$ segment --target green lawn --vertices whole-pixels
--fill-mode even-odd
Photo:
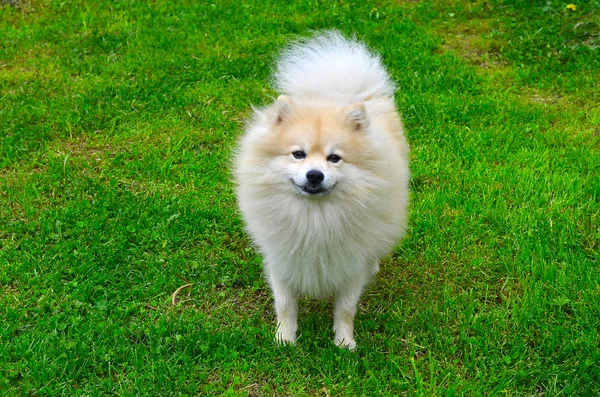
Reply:
[[[573,11],[557,0],[389,1],[247,1],[1,1],[0,6],[0,395],[76,395],[291,395],[600,396],[600,1],[578,1]],[[261,259],[250,245],[235,205],[230,170],[233,148],[253,105],[268,104],[276,94],[269,86],[270,68],[279,48],[297,35],[331,27],[357,36],[379,52],[399,86],[397,100],[411,145],[412,193],[410,231],[362,299],[356,323],[358,348],[354,354],[332,345],[331,301],[302,301],[299,342],[293,347],[275,347],[272,296],[261,274]],[[181,291],[174,307],[170,296],[188,281],[194,285]]]

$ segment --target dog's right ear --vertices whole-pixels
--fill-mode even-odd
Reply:
[[[369,125],[369,120],[367,116],[365,107],[363,102],[358,102],[347,106],[343,109],[347,122],[351,125],[354,130],[359,130],[363,129]]]
[[[288,96],[282,95],[277,98],[277,99],[272,108],[274,116],[275,123],[278,125],[284,122],[289,116],[293,109],[295,105],[293,101]]]

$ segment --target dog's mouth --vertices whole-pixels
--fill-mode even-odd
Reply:
[[[297,193],[304,195],[321,197],[330,194],[336,185],[337,183],[330,187],[326,188],[320,185],[313,185],[309,183],[303,186],[297,185],[292,179],[291,181]]]

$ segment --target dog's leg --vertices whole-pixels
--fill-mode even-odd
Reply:
[[[354,335],[353,326],[357,305],[365,283],[361,279],[361,282],[357,282],[349,285],[344,289],[338,292],[335,297],[334,318],[334,326],[335,336],[334,343],[339,346],[354,350],[356,346]]]
[[[373,263],[372,272],[373,270],[373,275],[375,275],[379,272],[380,266],[380,262],[381,261],[377,260]]]
[[[280,280],[275,276],[271,275],[270,280],[272,290],[274,295],[277,318],[277,322],[276,341],[279,343],[294,343],[296,339],[298,310],[298,298],[292,289],[284,281]]]

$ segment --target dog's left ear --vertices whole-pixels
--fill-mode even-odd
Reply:
[[[273,106],[276,124],[281,124],[290,114],[295,105],[291,98],[284,95],[280,95]]]
[[[345,107],[343,111],[347,121],[351,125],[354,130],[361,130],[367,127],[369,123],[366,112],[363,102],[358,102],[352,104]]]

